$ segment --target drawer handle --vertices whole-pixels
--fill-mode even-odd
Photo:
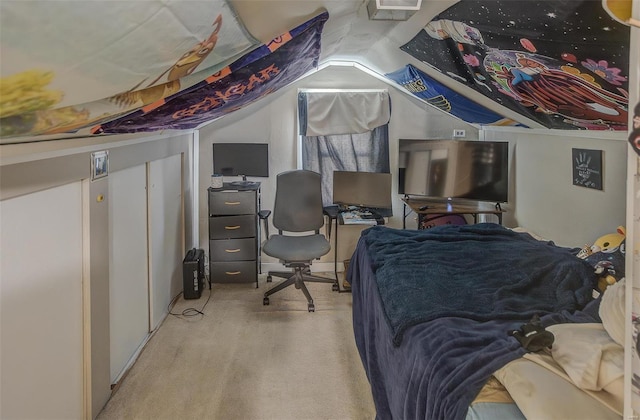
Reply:
[[[225,226],[225,230],[235,230],[240,228],[242,226],[238,225],[234,225],[236,226]]]
[[[230,275],[237,275],[241,274],[241,271],[234,271],[232,272],[228,271],[226,272],[225,273],[225,274]]]
[[[227,205],[238,205],[242,203],[239,201],[231,202],[225,201],[224,204]]]
[[[232,253],[240,252],[242,250],[238,248],[239,249],[225,249],[225,252]]]

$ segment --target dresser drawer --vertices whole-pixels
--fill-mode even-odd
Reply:
[[[256,238],[245,238],[243,239],[230,239],[210,240],[209,245],[210,261],[228,261],[251,260],[256,260],[257,254]]]
[[[255,192],[251,191],[209,191],[209,216],[218,215],[257,214],[257,205]]]
[[[257,221],[255,215],[242,215],[238,216],[222,216],[210,217],[209,222],[209,235],[210,239],[225,239],[240,238],[255,237],[257,232]]]
[[[249,283],[257,281],[257,266],[255,261],[233,261],[229,262],[210,262],[210,278],[213,283]]]

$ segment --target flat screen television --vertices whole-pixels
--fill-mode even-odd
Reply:
[[[391,208],[391,173],[379,173],[352,171],[333,171],[333,203],[342,206],[355,206],[373,209]]]
[[[400,194],[422,196],[430,198],[446,200],[456,198],[499,203],[508,201],[508,163],[509,151],[508,142],[455,140],[427,140],[399,139],[399,181],[398,190]]]
[[[269,177],[269,167],[268,144],[264,143],[213,143],[213,173],[220,174],[224,176],[242,176],[242,180],[246,182],[246,176],[259,177]]]

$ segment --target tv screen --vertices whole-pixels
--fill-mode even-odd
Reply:
[[[346,171],[333,171],[333,200],[334,204],[343,205],[347,206],[352,205],[367,208],[391,208],[391,173],[379,173]]]
[[[445,199],[458,198],[499,203],[508,201],[508,142],[449,140],[417,140],[399,139],[399,193],[403,194]]]
[[[213,143],[213,172],[225,176],[238,176],[269,177],[268,158],[268,144],[262,143]]]

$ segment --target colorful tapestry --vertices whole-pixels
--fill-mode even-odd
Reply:
[[[403,87],[416,96],[443,111],[451,114],[469,123],[473,124],[503,126],[508,126],[521,125],[510,119],[502,116],[484,107],[443,85],[432,78],[412,65],[408,64],[403,68],[391,73],[386,74],[386,76]]]
[[[603,8],[600,0],[502,1],[462,0],[435,18],[401,49],[452,78],[467,85],[491,99],[549,128],[607,130],[627,130],[628,111],[629,28],[610,17]]]
[[[634,150],[640,156],[640,101],[634,106],[634,113],[632,125],[628,139]]]
[[[196,2],[176,0],[114,1],[37,0],[33,1],[0,1],[0,137],[71,132],[126,113],[192,86],[260,45],[246,30],[229,4],[224,0]]]
[[[168,129],[190,129],[242,107],[292,82],[317,66],[320,53],[322,29],[329,16],[325,12],[255,50],[201,82],[184,91],[165,98],[124,117],[100,125],[91,130],[95,133],[127,133]]]

